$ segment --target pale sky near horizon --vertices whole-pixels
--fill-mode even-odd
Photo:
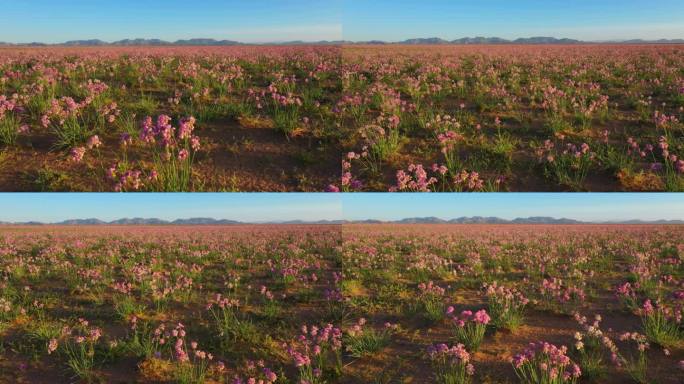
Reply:
[[[395,41],[418,37],[438,37],[451,40],[462,37],[485,36],[513,39],[518,37],[549,36],[560,38],[571,38],[589,41],[636,39],[684,38],[684,0],[523,0],[429,0],[425,1],[405,0],[345,0],[343,23],[344,38],[348,40],[364,40],[371,36],[375,39]]]
[[[224,193],[154,194],[70,193],[64,194],[42,193],[0,193],[0,221],[16,222],[31,221],[54,222],[70,219],[95,218],[108,221],[126,217],[157,218],[171,220],[179,218],[208,217],[249,222],[300,220],[361,220],[368,219],[395,220],[410,217],[424,217],[433,216],[449,219],[465,216],[493,216],[509,219],[518,217],[543,216],[562,217],[587,221],[609,221],[633,219],[652,220],[684,220],[684,194],[632,193],[568,193],[430,194],[353,193],[349,194],[295,193]]]
[[[633,39],[684,38],[684,2],[680,0],[515,0],[343,0],[201,0],[194,2],[175,0],[73,0],[67,1],[39,0],[0,0],[2,12],[0,16],[0,40],[17,43],[39,42],[56,43],[72,40],[97,39],[109,41],[131,38],[157,38],[168,40],[195,38],[228,39],[251,43],[297,40],[311,41],[344,39],[357,41],[378,40],[396,41],[419,37],[437,37],[452,39],[469,36],[479,36],[511,38],[537,36],[567,37],[591,41]]]

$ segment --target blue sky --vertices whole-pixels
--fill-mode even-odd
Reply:
[[[198,0],[192,1],[170,0],[77,0],[58,1],[54,0],[0,0],[0,41],[21,42],[41,41],[50,43],[81,39],[97,38],[108,41],[130,38],[159,38],[169,40],[200,37],[237,40],[247,42],[298,40],[335,40],[341,38],[341,0]]]
[[[169,40],[197,37],[206,37],[254,42],[297,40],[364,40],[379,39],[393,41],[416,37],[440,37],[450,39],[467,36],[496,36],[508,38],[544,35],[592,40],[640,38],[684,38],[684,1],[678,0],[369,0],[203,0],[191,1],[169,0],[0,0],[0,41],[21,42],[41,41],[51,43],[77,39],[97,38],[109,41],[127,38],[159,38]]]
[[[684,38],[684,1],[678,0],[460,0],[346,0],[342,19],[344,38],[348,40],[361,40],[369,38],[394,41],[417,37],[438,37],[451,39],[468,36],[496,36],[506,38],[537,36],[548,36],[595,40],[642,38]]]
[[[508,219],[519,217],[538,216],[562,217],[590,221],[605,221],[631,219],[655,220],[660,219],[684,219],[684,194],[564,194],[560,193],[530,194],[509,193],[495,194],[286,194],[279,193],[251,194],[220,193],[216,194],[116,194],[98,193],[90,194],[10,193],[0,195],[0,221],[34,221],[53,222],[68,219],[93,217],[105,220],[112,220],[125,217],[139,217],[169,219],[199,217],[209,217],[253,222],[295,220],[331,220],[342,219],[355,220],[372,219],[391,220],[413,217],[433,216],[448,219],[464,216],[496,216]]]
[[[257,194],[227,193],[153,194],[67,193],[63,194],[41,193],[0,193],[0,221],[31,221],[54,222],[68,219],[95,218],[108,221],[128,217],[160,218],[169,220],[180,218],[209,217],[219,219],[229,219],[252,222],[299,219],[306,220],[332,220],[341,218],[341,201],[336,194],[297,194],[271,193]]]
[[[374,219],[393,220],[411,217],[428,217],[433,216],[445,219],[450,219],[465,216],[494,216],[507,219],[520,217],[541,216],[561,217],[588,221],[607,221],[631,219],[656,220],[661,219],[677,219],[684,220],[684,194],[635,194],[621,193],[605,194],[543,193],[537,194],[517,193],[484,194],[448,193],[446,194],[344,194],[342,203],[344,219],[353,220]]]

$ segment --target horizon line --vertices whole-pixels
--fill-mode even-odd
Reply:
[[[332,43],[353,44],[376,43],[399,44],[411,41],[439,40],[444,42],[441,44],[470,45],[480,44],[485,45],[494,45],[498,43],[457,43],[457,41],[472,39],[498,40],[502,43],[510,44],[520,40],[545,39],[552,39],[560,41],[567,41],[575,43],[600,44],[635,42],[653,43],[673,41],[684,41],[684,37],[670,37],[650,38],[636,37],[630,38],[595,40],[585,40],[572,38],[538,35],[532,35],[527,37],[503,38],[496,36],[465,36],[451,39],[437,36],[418,37],[396,40],[368,39],[360,40],[348,40],[343,38],[332,40],[327,39],[317,40],[304,40],[300,39],[288,40],[277,40],[258,42],[247,42],[228,38],[198,37],[183,39],[167,40],[155,37],[145,37],[127,38],[115,40],[104,40],[95,37],[63,41],[58,43],[46,43],[41,41],[15,42],[0,40],[0,44],[6,44],[14,46],[29,46],[33,45],[56,46],[103,46],[107,45],[118,46],[138,46],[158,46],[174,45],[181,46],[185,45],[192,46],[211,46],[211,44],[202,44],[201,41],[220,43],[232,43],[224,45],[273,45],[296,44]],[[137,41],[154,41],[158,44],[124,44]],[[177,44],[181,42],[191,42],[196,40],[197,44]]]
[[[144,226],[191,226],[204,225],[209,226],[214,225],[218,226],[237,225],[276,225],[299,224],[353,224],[358,223],[418,225],[423,224],[457,224],[461,225],[496,224],[532,224],[555,225],[606,224],[661,224],[684,225],[684,219],[655,219],[651,220],[635,219],[601,220],[584,220],[565,217],[543,216],[537,216],[517,217],[508,219],[497,216],[463,216],[446,219],[439,217],[429,216],[427,217],[407,217],[400,219],[376,219],[372,218],[358,219],[328,219],[308,220],[298,219],[243,221],[223,218],[197,217],[178,218],[171,220],[161,219],[153,217],[124,217],[108,221],[93,217],[87,218],[74,218],[51,222],[45,222],[37,220],[7,222],[0,219],[0,226],[44,225],[49,226],[133,226],[137,225]],[[474,220],[472,219],[495,220],[499,222],[458,222],[458,220]],[[139,223],[141,221],[156,221],[152,223]],[[138,223],[131,223],[121,222],[126,221],[139,221]],[[210,222],[200,222],[192,223],[193,220],[197,221],[202,220]],[[531,221],[535,219],[549,221]]]

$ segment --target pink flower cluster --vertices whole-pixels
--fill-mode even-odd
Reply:
[[[655,111],[654,114],[654,121],[656,125],[656,127],[661,128],[666,128],[671,125],[675,125],[679,123],[679,121],[676,116],[673,115],[669,116],[664,113],[658,112],[660,111]]]
[[[446,313],[451,319],[458,327],[463,327],[470,323],[478,324],[483,325],[487,325],[491,320],[490,316],[488,315],[486,310],[482,309],[474,313],[469,310],[465,310],[460,313],[460,315],[455,315],[455,308],[452,306],[448,306]]]
[[[18,95],[14,95],[11,99],[9,99],[4,95],[0,95],[0,120],[4,117],[7,112],[12,112],[18,106],[18,102],[17,99]]]
[[[114,183],[114,190],[118,192],[125,191],[136,191],[142,189],[145,185],[145,180],[149,181],[153,181],[157,179],[157,172],[153,170],[146,178],[143,178],[142,171],[133,169],[120,170],[116,164],[107,169],[107,178]]]
[[[70,160],[76,163],[78,163],[82,161],[86,153],[89,149],[99,148],[102,144],[102,143],[98,135],[94,135],[88,139],[85,147],[76,147],[71,150],[70,155]]]
[[[58,100],[53,98],[50,102],[50,106],[41,118],[41,123],[44,128],[48,128],[52,121],[57,121],[59,125],[63,125],[66,119],[70,117],[79,115],[82,109],[86,107],[92,103],[93,99],[89,96],[85,100],[78,104],[72,97],[63,97]]]
[[[205,307],[206,310],[208,310],[215,306],[219,307],[220,309],[233,308],[239,307],[240,301],[236,299],[224,297],[220,294],[215,294],[214,298],[210,299]]]
[[[102,334],[101,328],[97,327],[89,327],[89,322],[82,318],[78,318],[78,325],[73,328],[65,327],[62,331],[63,336],[67,336],[71,335],[73,339],[77,344],[81,344],[85,342],[95,343],[101,338]],[[56,349],[57,342],[51,342],[48,346],[49,353],[52,348]]]
[[[346,332],[349,336],[354,337],[361,336],[365,331],[365,327],[367,323],[366,318],[360,318],[353,326],[349,328]],[[384,325],[384,330],[390,332],[398,328],[398,324],[393,324],[387,321]]]
[[[178,146],[180,141],[189,141],[193,151],[198,151],[200,147],[199,137],[191,135],[195,127],[194,125],[196,121],[194,117],[189,117],[181,120],[177,131],[171,124],[171,118],[166,115],[159,115],[155,124],[150,116],[146,117],[142,124],[140,132],[140,139],[146,143],[153,143],[158,142],[160,146],[166,149],[174,148]],[[185,153],[187,158],[187,149],[185,149]]]
[[[650,346],[645,335],[641,334],[637,332],[625,332],[619,336],[619,341],[633,341],[637,343],[637,347],[640,352],[646,351]]]
[[[86,148],[84,147],[76,147],[71,150],[70,155],[70,160],[76,163],[78,163],[82,161],[84,157],[86,152]]]
[[[98,96],[105,92],[109,89],[109,86],[105,83],[101,81],[96,79],[94,80],[90,79],[84,84],[79,87],[86,89],[89,95],[89,97],[93,98]]]
[[[439,142],[441,147],[441,151],[443,154],[447,154],[452,151],[453,151],[457,143],[463,140],[463,136],[455,132],[451,131],[446,131],[448,132],[438,134],[437,138]]]
[[[484,185],[484,180],[481,179],[479,173],[474,171],[469,172],[465,170],[463,170],[456,175],[455,175],[453,179],[453,183],[460,189],[471,191],[479,191],[483,189]],[[497,183],[500,183],[502,179],[497,179]]]
[[[465,364],[467,374],[471,376],[474,375],[475,371],[473,364],[470,363],[471,357],[470,353],[468,352],[463,344],[457,344],[451,347],[443,343],[434,345],[430,345],[427,349],[428,356],[433,362],[437,362],[442,364],[457,365]]]
[[[114,291],[127,295],[131,293],[133,289],[133,285],[129,282],[115,282],[112,287]]]
[[[567,347],[564,346],[558,347],[550,343],[542,341],[538,341],[529,344],[527,348],[522,353],[515,355],[512,359],[513,366],[518,370],[526,366],[541,373],[542,376],[552,379],[548,382],[554,382],[560,378],[567,381],[581,377],[581,370],[579,366],[573,362],[567,355]]]
[[[340,350],[342,343],[342,331],[331,324],[328,324],[323,327],[302,325],[301,330],[301,334],[297,337],[296,342],[287,346],[287,351],[294,363],[296,367],[311,366],[312,357],[318,356],[322,354],[327,350],[335,351]]]
[[[342,166],[342,174],[341,181],[342,189],[345,191],[359,190],[363,187],[362,183],[358,180],[354,178],[351,172],[352,165],[351,161],[360,159],[363,156],[354,152],[349,152],[346,156],[346,158],[342,160],[341,164]],[[336,191],[334,189],[329,191],[332,192],[339,192],[339,189]]]
[[[651,317],[652,316],[659,316],[665,320],[672,320],[678,324],[682,323],[684,316],[684,309],[680,307],[676,307],[674,308],[663,303],[658,303],[657,302],[655,306],[650,299],[644,301],[642,306],[638,311],[641,316]]]
[[[198,343],[194,341],[190,342],[190,348],[188,349],[186,345],[186,333],[185,326],[179,321],[171,331],[166,330],[165,324],[161,324],[155,329],[153,338],[159,346],[168,345],[173,341],[173,355],[176,360],[181,363],[191,362],[190,359],[204,361],[209,361],[213,360],[213,355],[199,349]]]
[[[555,278],[543,279],[540,290],[542,294],[547,297],[554,298],[561,303],[567,303],[572,301],[583,302],[586,296],[584,290],[580,288],[572,286],[565,287],[563,279]]]
[[[408,168],[408,172],[401,170],[396,172],[397,185],[391,188],[390,187],[390,192],[404,191],[423,192],[429,192],[432,186],[437,183],[437,179],[433,177],[429,177],[427,172],[421,164],[416,165],[411,163]]]
[[[610,352],[612,363],[617,367],[623,366],[624,360],[619,353],[618,347],[608,335],[601,330],[600,325],[602,318],[600,315],[595,315],[593,323],[589,323],[587,318],[576,312],[573,316],[576,322],[583,328],[584,334],[577,332],[574,337],[576,341],[575,346],[576,349],[581,350],[584,348],[584,340],[589,339],[594,340],[598,344],[602,345]]]
[[[441,297],[445,295],[445,289],[437,285],[432,281],[427,282],[429,283],[422,283],[418,284],[418,288],[421,296]]]
[[[483,286],[486,296],[490,298],[496,298],[501,301],[504,301],[516,303],[518,305],[523,306],[527,305],[529,301],[521,292],[514,288],[510,288],[499,284],[496,281],[491,284],[484,284]]]
[[[625,282],[625,283],[618,286],[615,291],[616,296],[620,298],[625,298],[623,297],[632,298],[636,298],[636,291],[639,287],[639,286],[638,282],[633,285],[629,282]]]
[[[353,95],[343,95],[340,100],[336,104],[335,111],[339,113],[351,110],[354,111],[365,104],[368,104],[370,101],[368,97],[361,96],[358,92]]]
[[[246,370],[249,377],[245,379],[238,376],[235,377],[232,384],[270,384],[276,382],[279,376],[266,366],[263,360],[256,361],[258,362],[248,361],[246,364]]]

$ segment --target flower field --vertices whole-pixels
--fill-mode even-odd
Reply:
[[[682,227],[646,225],[296,225],[28,227],[4,226],[0,231],[0,381],[42,383],[96,382],[119,383],[546,383],[680,383],[684,373],[684,279]]]
[[[0,191],[547,191],[684,191],[684,75],[683,48],[677,45],[485,46],[316,46],[0,48]]]
[[[589,191],[656,190],[682,191],[684,187],[683,133],[684,103],[684,64],[681,46],[446,46],[365,46],[345,48],[342,72],[344,95],[337,105],[351,129],[343,141],[347,154],[343,161],[345,190],[443,191]]]
[[[316,191],[339,179],[339,134],[334,128],[334,115],[330,108],[339,89],[338,69],[339,49],[335,47],[247,47],[211,48],[184,47],[82,48],[0,48],[0,190],[19,191]]]

